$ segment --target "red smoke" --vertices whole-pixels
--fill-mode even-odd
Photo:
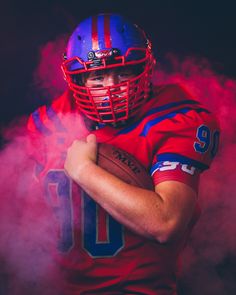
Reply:
[[[201,101],[211,110],[218,115],[222,131],[219,152],[210,169],[202,175],[199,197],[202,209],[202,216],[192,234],[191,239],[183,254],[183,266],[180,275],[180,284],[181,294],[194,295],[211,295],[234,294],[236,290],[235,282],[232,277],[222,276],[218,267],[223,264],[227,257],[235,257],[236,249],[236,233],[235,217],[236,203],[235,199],[236,159],[236,81],[214,72],[207,61],[203,59],[187,58],[181,61],[173,54],[169,54],[165,57],[171,70],[166,71],[164,63],[157,68],[154,79],[154,83],[168,83],[177,82],[183,84],[195,97]],[[50,238],[46,236],[47,229],[42,220],[46,220],[40,211],[35,213],[29,210],[26,217],[22,213],[24,208],[22,198],[25,199],[28,193],[28,184],[32,182],[30,173],[31,163],[24,153],[25,139],[21,133],[1,154],[1,198],[7,201],[2,204],[0,221],[1,239],[0,238],[1,254],[10,258],[8,264],[18,281],[34,281],[33,275],[40,279],[46,276],[49,257],[45,256],[43,249],[32,249],[38,241],[51,242]],[[34,74],[35,83],[39,93],[45,93],[50,101],[65,90],[65,86],[60,68],[62,54],[65,49],[65,40],[64,36],[54,41],[50,42],[41,48],[39,64]],[[28,220],[33,217],[34,222],[23,228],[28,232],[24,237],[27,241],[27,247],[31,250],[27,253],[23,251],[25,240],[20,244],[16,244],[15,240],[20,241],[17,235],[21,234],[22,226],[22,220]],[[21,174],[20,182],[16,181]],[[35,257],[31,256],[32,250]],[[37,263],[37,268],[33,267]]]

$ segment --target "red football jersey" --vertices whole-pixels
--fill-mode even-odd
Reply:
[[[135,234],[115,220],[100,207],[69,178],[63,169],[66,150],[74,139],[84,137],[92,131],[97,137],[99,142],[105,142],[116,146],[125,150],[133,155],[143,164],[153,177],[154,185],[166,180],[174,180],[181,181],[197,189],[198,174],[208,168],[217,150],[219,135],[219,129],[217,121],[210,112],[178,85],[158,86],[150,99],[143,109],[140,118],[124,127],[116,128],[109,126],[102,126],[97,130],[89,131],[83,118],[75,109],[70,92],[66,92],[49,106],[40,107],[30,117],[28,126],[32,133],[34,154],[37,164],[36,173],[43,187],[45,201],[52,209],[53,221],[58,234],[58,244],[53,253],[58,264],[65,273],[65,288],[62,294],[162,294],[175,294],[178,256],[192,227],[199,216],[199,212],[197,208],[185,236],[171,244],[162,244]]]

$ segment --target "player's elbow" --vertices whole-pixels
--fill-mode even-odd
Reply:
[[[172,220],[171,220],[162,225],[161,231],[160,228],[155,231],[154,231],[153,235],[154,239],[158,241],[159,243],[164,244],[172,242],[180,237],[183,233],[184,229],[176,222]]]

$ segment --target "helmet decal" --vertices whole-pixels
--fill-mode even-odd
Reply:
[[[110,15],[106,14],[103,20],[99,22],[99,19],[97,15],[93,16],[92,17],[92,49],[94,50],[98,50],[100,47],[111,48],[111,44],[110,25]],[[105,37],[99,38],[98,33],[101,34],[101,32],[104,36]],[[103,40],[104,40],[104,44],[98,44]],[[98,30],[99,28],[99,32]]]

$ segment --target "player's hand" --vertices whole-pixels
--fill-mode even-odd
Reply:
[[[65,162],[64,167],[66,171],[71,178],[75,180],[83,173],[83,170],[86,169],[87,165],[94,164],[96,163],[97,153],[97,145],[96,136],[93,134],[89,134],[85,140],[75,140],[72,144],[68,149],[67,152],[67,156]]]

